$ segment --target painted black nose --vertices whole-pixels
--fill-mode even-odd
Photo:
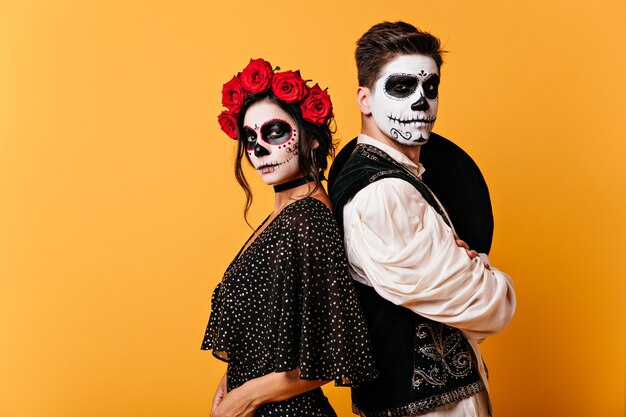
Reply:
[[[260,157],[265,156],[270,154],[269,150],[262,146],[257,142],[257,143],[254,148],[254,153],[256,157]]]
[[[429,109],[429,105],[428,102],[424,96],[421,96],[420,99],[411,105],[411,109],[415,111],[425,111]]]

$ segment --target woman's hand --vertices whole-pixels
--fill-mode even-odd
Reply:
[[[252,417],[258,407],[265,403],[283,401],[321,386],[330,381],[306,380],[300,379],[300,369],[297,368],[293,370],[285,372],[273,372],[257,378],[252,379],[227,393],[212,412],[211,417]]]
[[[227,394],[226,379],[226,372],[225,372],[218,385],[215,393],[213,398],[213,402],[211,410],[211,416],[213,416],[215,410],[220,404],[226,395]]]
[[[216,404],[214,400],[214,407],[211,413],[211,417],[252,417],[254,414],[258,405],[255,404],[250,396],[245,395],[240,388],[235,388],[228,393]]]

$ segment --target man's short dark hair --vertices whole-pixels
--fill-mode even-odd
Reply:
[[[359,85],[371,88],[380,74],[383,67],[398,55],[419,54],[432,57],[439,70],[443,62],[442,55],[445,51],[441,49],[440,40],[436,37],[427,32],[422,31],[410,24],[398,20],[398,22],[385,22],[374,25],[358,40],[355,54],[357,66]]]

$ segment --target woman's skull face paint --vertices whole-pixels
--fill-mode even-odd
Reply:
[[[370,109],[377,126],[383,133],[404,146],[417,146],[426,143],[429,137],[436,119],[438,108],[438,97],[439,73],[434,59],[424,55],[400,55],[391,61],[383,68],[380,78],[376,80],[369,103]]]
[[[296,122],[278,105],[266,100],[255,103],[248,108],[244,118],[244,126],[241,139],[245,144],[247,154],[251,163],[266,184],[274,185],[283,183],[296,178],[300,175],[298,156],[299,132]]]

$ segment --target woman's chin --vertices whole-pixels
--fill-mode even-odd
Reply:
[[[272,185],[272,186],[281,184],[289,181],[295,179],[300,176],[296,173],[277,172],[279,170],[274,170],[270,172],[265,172],[258,170],[256,171],[260,176],[263,182],[268,185]]]
[[[275,173],[259,173],[260,176],[263,182],[268,185],[277,185],[281,183],[286,182],[285,177],[281,175],[275,175]]]

